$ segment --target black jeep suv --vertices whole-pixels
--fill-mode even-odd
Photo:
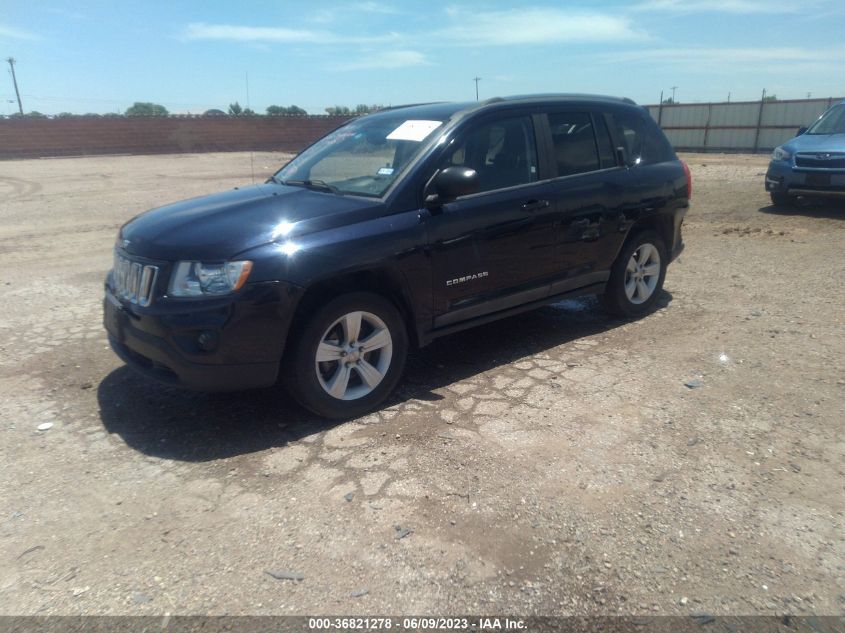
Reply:
[[[659,296],[667,266],[683,249],[681,227],[691,193],[690,173],[646,111],[629,100],[581,95],[508,97],[479,103],[442,103],[394,108],[350,121],[305,150],[265,183],[173,204],[140,215],[121,227],[114,251],[114,267],[106,279],[104,321],[113,350],[132,367],[167,383],[209,390],[231,390],[273,385],[280,375],[294,397],[305,407],[327,418],[356,416],[381,404],[400,379],[409,347],[427,344],[437,337],[575,295],[598,294],[612,313],[630,318],[648,313]]]

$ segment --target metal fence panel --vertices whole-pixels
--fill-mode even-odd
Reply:
[[[706,150],[710,151],[727,150],[744,150],[748,151],[752,149],[754,145],[756,130],[744,128],[740,129],[734,128],[720,128],[709,131]]]
[[[674,146],[689,151],[750,151],[767,152],[793,137],[799,128],[810,124],[832,105],[842,98],[823,98],[818,99],[721,103],[653,105],[645,106],[654,120],[659,122]]]
[[[704,127],[707,123],[707,118],[709,107],[707,104],[692,104],[680,106],[673,105],[663,107],[661,125],[668,127]]]
[[[768,151],[784,143],[792,138],[796,135],[797,128],[784,129],[780,128],[764,128],[760,130],[759,143],[759,151]]]
[[[718,103],[712,105],[712,112],[709,125],[726,127],[731,126],[756,126],[759,113],[759,103]]]
[[[667,136],[673,147],[697,151],[697,148],[703,148],[704,144],[704,129],[687,128],[685,129],[671,129],[666,131]]]
[[[762,124],[764,126],[789,125],[796,128],[802,125],[808,125],[819,117],[828,107],[828,99],[823,100],[811,100],[800,102],[769,102],[764,109]],[[798,122],[798,126],[793,125]]]

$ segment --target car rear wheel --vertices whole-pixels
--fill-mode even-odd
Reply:
[[[400,379],[407,354],[408,338],[403,320],[398,310],[389,300],[372,293],[358,292],[340,296],[326,303],[312,314],[307,322],[297,333],[287,355],[282,360],[287,387],[298,402],[311,411],[323,417],[339,419],[357,416],[374,409],[389,395]]]
[[[773,206],[783,208],[789,208],[794,206],[794,198],[786,193],[776,192],[772,192],[770,195]]]
[[[624,245],[611,270],[611,275],[602,298],[606,309],[614,315],[630,318],[641,316],[653,309],[664,282],[668,260],[666,247],[661,237],[655,231],[644,231],[635,235]]]

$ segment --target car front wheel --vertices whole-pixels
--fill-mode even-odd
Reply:
[[[630,318],[639,317],[652,310],[662,288],[668,263],[668,257],[665,243],[655,231],[643,231],[633,236],[623,247],[611,270],[611,275],[606,287],[603,302],[607,310],[614,315]]]
[[[794,200],[789,194],[785,193],[776,192],[772,192],[770,195],[773,207],[782,208],[786,209],[794,206]]]
[[[294,398],[306,408],[323,417],[337,419],[348,418],[364,414],[379,405],[392,391],[400,379],[407,354],[408,338],[403,320],[398,310],[389,300],[372,293],[358,292],[340,296],[319,307],[297,333],[283,362],[286,383]]]

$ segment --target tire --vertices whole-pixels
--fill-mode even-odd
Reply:
[[[395,305],[380,295],[366,292],[357,292],[339,296],[319,306],[293,334],[290,347],[282,360],[284,381],[291,394],[303,407],[325,418],[342,419],[359,416],[374,409],[386,399],[401,378],[408,350],[408,336],[403,319]]]
[[[770,195],[773,207],[784,208],[790,208],[794,206],[794,198],[787,193],[777,192],[771,192]]]
[[[648,313],[652,310],[662,289],[669,260],[664,240],[654,231],[646,230],[633,235],[624,245],[612,267],[610,276],[602,300],[606,310],[613,315],[628,318],[636,318]]]

